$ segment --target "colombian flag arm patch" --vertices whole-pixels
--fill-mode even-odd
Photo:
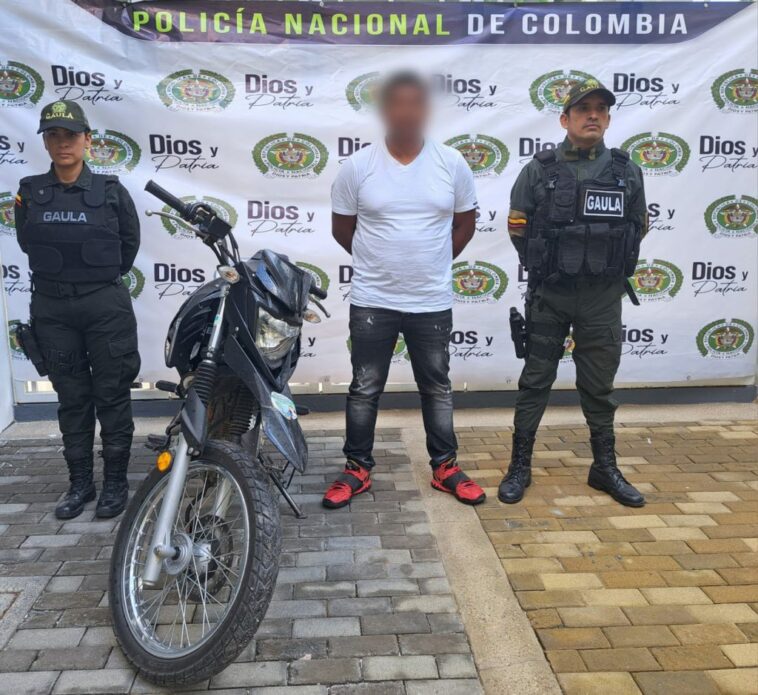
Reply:
[[[15,206],[20,207],[21,207],[23,203],[22,198],[20,194],[16,194],[15,199]]]
[[[526,213],[518,210],[510,209],[508,216],[508,230],[510,235],[515,236],[523,236],[525,235],[528,222]]]

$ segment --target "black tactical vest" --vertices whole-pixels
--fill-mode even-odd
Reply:
[[[539,280],[554,281],[563,278],[589,277],[608,278],[630,277],[635,271],[642,232],[630,219],[625,174],[629,156],[625,151],[614,148],[611,152],[611,170],[607,178],[578,181],[571,168],[564,162],[559,162],[553,150],[542,151],[534,155],[541,166],[547,195],[537,209],[527,234],[526,268],[530,276]]]
[[[28,215],[23,234],[28,240],[29,265],[34,277],[63,282],[109,282],[120,276],[121,246],[117,219],[110,218],[106,201],[106,182],[118,180],[112,176],[93,174],[90,190],[67,191],[49,181],[49,175],[31,176],[21,181],[29,187]]]

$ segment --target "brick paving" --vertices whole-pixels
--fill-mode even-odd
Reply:
[[[617,449],[623,473],[646,494],[648,504],[642,509],[625,508],[585,484],[591,457],[586,428],[541,428],[535,448],[533,482],[521,504],[507,506],[496,501],[496,488],[509,461],[511,432],[474,427],[459,432],[461,466],[487,488],[488,502],[476,508],[483,526],[499,556],[522,608],[526,611],[566,695],[689,694],[756,695],[758,688],[758,421],[719,422],[641,423],[617,429]]]
[[[256,637],[233,665],[192,690],[231,694],[292,695],[476,695],[482,693],[472,655],[400,437],[400,430],[382,430],[377,438],[378,467],[371,492],[356,499],[349,508],[327,512],[320,506],[321,494],[343,463],[340,433],[317,431],[307,433],[312,457],[306,476],[296,476],[293,489],[309,517],[298,521],[282,506],[283,551],[274,599]],[[61,523],[52,512],[67,483],[60,445],[48,440],[0,441],[0,693],[167,693],[137,678],[114,641],[107,604],[107,575],[115,521],[93,521],[94,503],[76,520]],[[134,489],[152,461],[138,439],[130,475]],[[728,658],[748,658],[736,650]]]

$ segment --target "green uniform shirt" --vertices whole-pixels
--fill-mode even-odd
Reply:
[[[521,171],[511,191],[510,208],[508,219],[509,235],[521,257],[523,250],[523,242],[528,226],[532,220],[536,209],[545,199],[547,195],[543,180],[542,165],[533,158]],[[559,161],[567,162],[578,181],[600,178],[610,178],[611,153],[602,140],[588,150],[574,147],[566,137],[555,153]],[[644,191],[643,174],[639,166],[629,160],[626,172],[626,182],[630,220],[640,225],[642,237],[647,233],[648,227],[647,208]]]

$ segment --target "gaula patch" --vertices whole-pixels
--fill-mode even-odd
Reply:
[[[624,192],[593,189],[586,189],[583,205],[583,216],[588,217],[603,217],[624,218]]]

